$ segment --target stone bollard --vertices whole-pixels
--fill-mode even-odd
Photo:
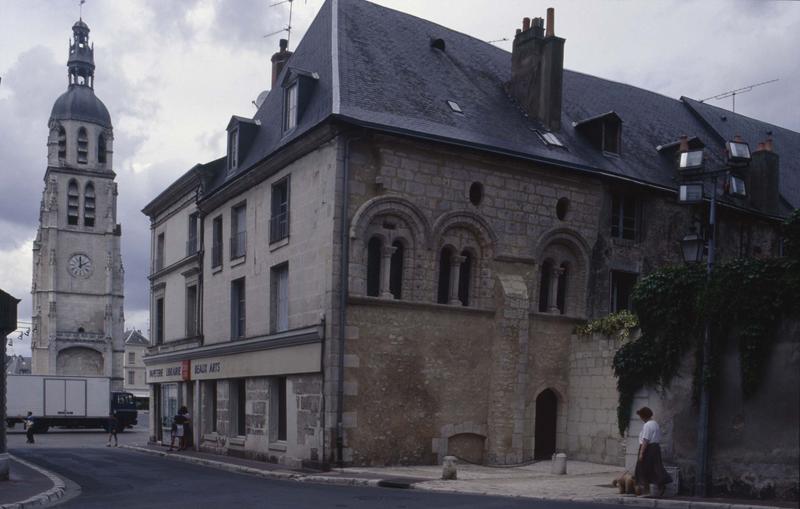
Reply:
[[[567,458],[566,454],[562,453],[554,453],[552,457],[551,470],[551,474],[564,475],[567,473]]]
[[[456,480],[457,478],[456,457],[452,456],[445,456],[443,460],[443,465],[442,480]]]

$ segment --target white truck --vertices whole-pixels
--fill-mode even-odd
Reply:
[[[115,413],[119,423],[118,429],[122,430],[137,423],[137,412],[133,395],[125,392],[111,392],[110,387],[110,379],[105,377],[56,376],[46,375],[7,375],[7,407],[6,420],[9,427],[13,427],[17,423],[21,423],[31,411],[34,423],[34,432],[44,433],[52,426],[99,428],[107,429],[111,412]]]

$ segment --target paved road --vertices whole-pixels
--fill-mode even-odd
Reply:
[[[329,508],[356,509],[444,508],[529,509],[599,509],[613,507],[591,504],[540,502],[527,499],[450,494],[386,488],[352,487],[270,480],[226,472],[126,450],[105,447],[105,433],[92,431],[56,432],[37,436],[37,444],[29,446],[24,443],[24,436],[10,436],[10,448],[12,453],[50,470],[80,486],[81,494],[58,505],[60,509],[91,509],[164,508],[173,509],[181,507],[224,509],[274,508],[311,509]],[[146,429],[138,429],[120,436],[121,442],[136,443],[147,439]]]

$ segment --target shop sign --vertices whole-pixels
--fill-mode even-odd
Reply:
[[[186,381],[190,379],[189,360],[180,362],[156,365],[151,365],[146,367],[146,383],[156,383],[182,381]]]

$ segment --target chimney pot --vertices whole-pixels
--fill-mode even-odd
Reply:
[[[545,37],[552,37],[555,35],[554,30],[554,8],[551,7],[547,9],[547,17],[546,32]]]
[[[763,142],[759,142],[757,145],[757,151],[761,151],[765,150],[765,143]]]
[[[742,137],[738,134],[737,133],[734,137],[734,141],[737,142],[742,143],[744,141]]]
[[[689,151],[688,136],[683,134],[680,138],[679,153],[684,153]]]
[[[530,29],[530,23],[531,21],[529,17],[524,17],[522,21],[522,31],[526,31]]]
[[[279,74],[292,54],[292,52],[287,50],[288,42],[286,39],[280,39],[279,44],[279,51],[272,55],[271,59],[272,65],[272,73],[271,86],[274,88]]]
[[[773,152],[773,141],[771,137],[768,137],[765,142],[764,145],[765,150],[770,151],[768,152]]]

